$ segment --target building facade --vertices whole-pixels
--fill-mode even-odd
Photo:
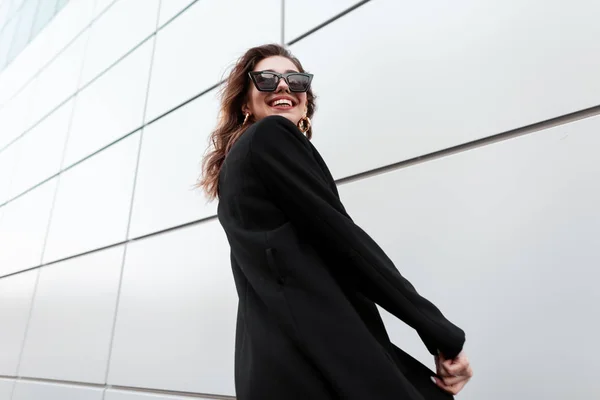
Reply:
[[[475,0],[412,2],[393,0],[194,0],[0,0],[5,23],[1,34],[0,97],[0,400],[169,400],[234,398],[233,357],[237,297],[232,279],[227,241],[215,216],[217,206],[193,188],[218,110],[218,86],[232,64],[248,47],[268,43],[285,44],[315,76],[312,86],[318,98],[313,141],[331,168],[349,213],[388,253],[403,274],[467,333],[466,351],[476,373],[461,399],[588,399],[600,396],[599,369],[594,352],[600,332],[598,317],[600,266],[600,163],[597,155],[600,144],[600,5],[597,1]],[[434,363],[414,331],[382,310],[392,341],[432,368]],[[44,23],[34,21],[48,3]]]

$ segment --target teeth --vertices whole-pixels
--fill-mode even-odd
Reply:
[[[292,106],[292,102],[290,100],[284,99],[279,99],[272,103],[272,106],[282,105],[286,105],[291,107]]]

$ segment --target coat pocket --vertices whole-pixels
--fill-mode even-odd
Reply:
[[[285,277],[278,265],[276,259],[276,250],[272,248],[268,248],[266,251],[266,256],[268,265],[271,272],[276,279],[277,283],[281,285],[285,284]]]

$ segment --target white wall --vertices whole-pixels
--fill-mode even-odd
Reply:
[[[214,88],[232,62],[250,46],[284,41],[314,76],[319,109],[314,119],[315,142],[338,180],[343,200],[356,221],[377,240],[416,287],[465,330],[475,377],[460,397],[464,399],[583,399],[600,397],[600,367],[593,356],[600,327],[598,318],[600,247],[600,167],[596,154],[600,144],[600,44],[599,3],[589,0],[480,1],[474,0],[416,2],[373,0],[359,6],[356,0],[286,0],[282,17],[282,0],[72,0],[0,75],[0,400],[182,400],[184,395],[233,397],[233,344],[237,298],[230,269],[227,242],[215,217],[216,205],[192,188],[219,104]],[[414,332],[384,312],[392,340],[430,366],[432,360]],[[520,128],[520,136],[507,134],[494,141],[485,138]],[[451,151],[447,149],[476,140],[482,141]]]

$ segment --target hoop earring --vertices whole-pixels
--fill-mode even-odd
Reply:
[[[305,133],[309,131],[311,127],[311,122],[310,118],[305,115],[299,120],[297,126],[299,130],[303,133]]]
[[[250,113],[246,113],[245,116],[244,120],[242,124],[243,127],[245,125],[247,121],[250,116]]]

